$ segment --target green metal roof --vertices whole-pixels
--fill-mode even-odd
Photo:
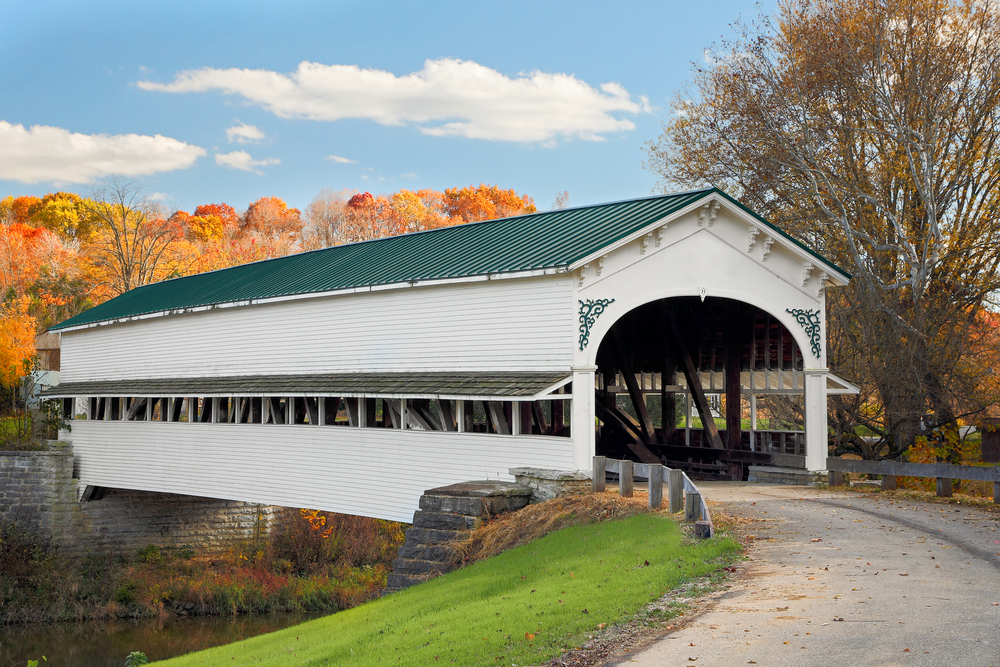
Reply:
[[[529,215],[479,222],[327,248],[164,281],[139,287],[51,327],[53,331],[94,323],[205,306],[371,286],[566,267],[716,192],[744,210],[749,210],[714,187],[695,191],[536,213]],[[829,266],[836,267],[757,215],[758,220]]]

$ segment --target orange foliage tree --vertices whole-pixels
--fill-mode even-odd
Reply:
[[[471,222],[532,213],[538,211],[531,196],[517,194],[513,189],[504,190],[496,186],[481,183],[478,187],[472,186],[446,189],[444,195],[444,210],[450,218],[460,218],[466,222]]]
[[[9,301],[0,307],[0,388],[13,389],[19,385],[22,377],[30,370],[30,361],[36,353],[35,346],[36,324],[35,319],[28,313],[29,299],[23,296]]]

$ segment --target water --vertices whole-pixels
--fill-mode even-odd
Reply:
[[[48,661],[39,663],[47,667],[122,667],[126,657],[131,651],[143,651],[151,661],[165,659],[186,653],[229,643],[292,626],[324,614],[269,614],[265,615],[214,617],[172,617],[161,619],[122,620],[0,626],[0,667],[23,667],[28,659],[40,660],[43,654]]]

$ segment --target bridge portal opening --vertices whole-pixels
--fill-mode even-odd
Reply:
[[[685,297],[659,300],[634,309],[618,320],[599,346],[596,397],[597,431],[597,455],[659,463],[684,469],[693,477],[704,479],[746,480],[749,464],[805,468],[804,395],[803,354],[790,332],[772,315],[752,305],[730,299]]]

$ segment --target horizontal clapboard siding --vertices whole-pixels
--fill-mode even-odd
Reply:
[[[532,466],[572,470],[573,450],[571,438],[407,431],[340,427],[75,421],[69,438],[78,462],[80,483],[84,485],[179,494],[293,507],[300,507],[400,521],[410,522],[422,492],[446,484],[483,479],[514,480],[507,472],[511,467]]]
[[[63,334],[62,348],[62,381],[133,379],[153,377],[211,377],[232,375],[346,372],[500,370],[565,370],[571,366],[575,330],[572,282],[564,276],[545,276],[531,279],[502,280],[355,294],[232,308],[105,326]]]

